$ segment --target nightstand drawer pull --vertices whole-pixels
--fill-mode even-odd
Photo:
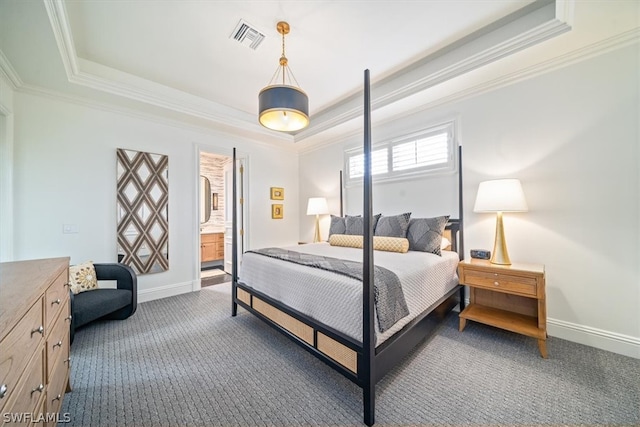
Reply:
[[[44,386],[45,385],[41,384],[39,386],[31,390],[31,395],[36,392],[42,392],[44,390]]]
[[[52,346],[52,348],[59,347],[63,346],[62,345],[62,341],[61,340],[59,341]]]
[[[533,277],[514,275],[516,274],[505,274],[481,271],[479,270],[466,270],[464,277],[465,283],[474,286],[493,289],[498,287],[504,292],[513,293],[523,295],[529,295],[533,297],[537,296],[537,280]]]
[[[32,337],[34,333],[38,333],[42,335],[43,335],[44,331],[44,327],[42,325],[38,327],[38,328],[31,331],[31,335]]]

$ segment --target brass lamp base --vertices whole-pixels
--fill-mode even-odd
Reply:
[[[320,215],[316,214],[315,225],[315,233],[313,242],[316,243],[321,242],[320,230],[319,223],[319,216]]]
[[[494,246],[493,252],[491,257],[490,262],[494,264],[507,265],[511,265],[511,262],[508,253],[504,232],[502,212],[497,212],[496,227]]]

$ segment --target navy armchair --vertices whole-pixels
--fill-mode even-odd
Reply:
[[[111,319],[122,320],[128,318],[137,310],[137,275],[128,265],[113,263],[94,264],[97,280],[117,280],[117,289],[102,288],[75,294],[71,293],[71,308],[72,318],[70,330],[70,341],[73,342],[75,330],[95,320],[102,319]]]

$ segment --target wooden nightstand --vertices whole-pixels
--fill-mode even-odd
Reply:
[[[463,332],[467,320],[471,320],[536,338],[541,356],[547,358],[546,340],[547,336],[546,317],[545,276],[544,265],[534,264],[514,263],[508,266],[492,264],[487,260],[472,259],[459,262],[458,270],[460,283],[470,287],[470,304],[460,314],[459,330]]]

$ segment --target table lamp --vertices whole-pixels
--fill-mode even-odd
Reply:
[[[309,198],[308,202],[307,211],[307,215],[315,215],[315,228],[314,243],[321,242],[319,222],[319,215],[328,214],[328,207],[326,198],[322,197],[315,197],[313,198]]]
[[[505,265],[511,264],[506,245],[502,216],[504,212],[523,212],[528,210],[528,208],[520,181],[517,179],[500,179],[481,182],[479,186],[473,212],[496,212],[497,214],[494,247],[490,261],[491,263]]]

